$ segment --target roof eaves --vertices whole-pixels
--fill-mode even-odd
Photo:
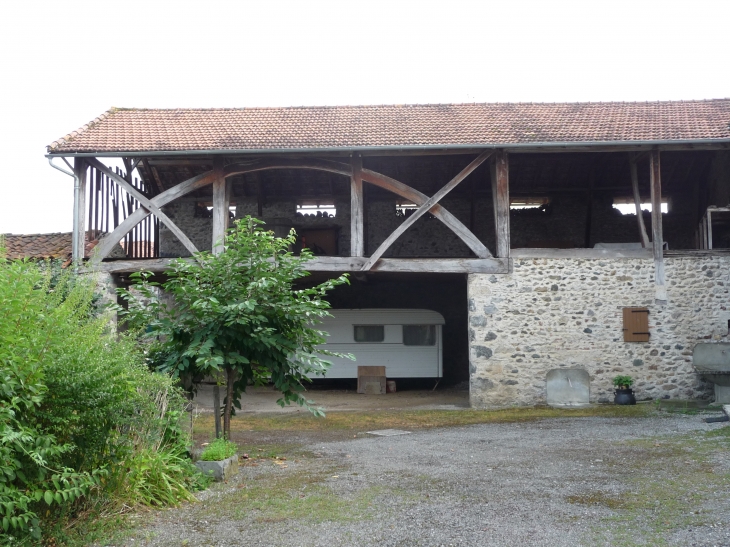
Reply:
[[[718,138],[714,139],[654,140],[598,141],[531,142],[513,143],[473,143],[437,145],[356,146],[323,147],[311,148],[275,148],[253,149],[198,149],[162,151],[158,150],[150,151],[141,150],[81,152],[49,152],[45,157],[122,157],[140,155],[147,157],[176,156],[196,154],[205,155],[235,155],[258,154],[295,153],[352,152],[357,151],[361,152],[416,151],[454,150],[465,149],[491,149],[576,148],[613,146],[617,147],[636,146],[676,146],[725,145],[730,146],[730,138]]]

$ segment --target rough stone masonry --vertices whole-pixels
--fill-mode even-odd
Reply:
[[[668,295],[666,304],[655,304],[653,259],[514,259],[512,273],[501,275],[477,274],[469,275],[468,288],[470,363],[470,394],[472,407],[480,408],[542,404],[546,402],[545,384],[548,371],[561,368],[583,368],[590,374],[590,402],[608,402],[613,394],[612,378],[619,374],[633,376],[635,394],[639,400],[706,398],[711,395],[712,387],[700,379],[692,365],[692,349],[697,342],[727,340],[730,315],[730,257],[667,257],[665,261]],[[623,342],[622,308],[636,306],[649,308],[650,342]]]

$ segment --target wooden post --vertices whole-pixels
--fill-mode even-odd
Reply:
[[[591,248],[592,224],[592,214],[594,193],[595,181],[595,176],[596,166],[594,162],[590,169],[588,182],[589,186],[587,197],[587,205],[584,238],[584,248]]]
[[[212,250],[213,254],[221,254],[224,250],[224,245],[225,235],[228,228],[229,220],[230,187],[223,175],[222,170],[222,162],[216,161],[215,169],[222,175],[213,182],[213,209],[212,232]]]
[[[639,233],[643,249],[644,248],[648,248],[650,243],[644,222],[643,215],[641,208],[641,201],[638,183],[637,158],[635,153],[630,153],[630,166],[632,187],[638,224]]]
[[[509,258],[510,250],[510,221],[509,217],[510,211],[508,157],[504,150],[498,150],[495,155],[495,160],[492,166],[492,192],[495,222],[496,244],[496,252],[495,256],[501,258]]]
[[[351,224],[350,231],[351,233],[350,256],[360,257],[364,256],[364,202],[362,170],[362,157],[357,153],[353,153],[351,161],[352,168],[351,185]]]
[[[655,268],[655,279],[656,299],[657,303],[665,303],[667,299],[663,253],[662,213],[661,212],[661,185],[660,154],[659,150],[655,149],[650,152],[650,178],[652,209],[652,239]]]
[[[72,249],[72,259],[74,263],[78,264],[83,261],[85,254],[86,216],[86,198],[87,176],[87,163],[81,158],[74,158],[74,165],[75,188],[74,199],[74,217]]]

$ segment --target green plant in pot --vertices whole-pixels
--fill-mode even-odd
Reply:
[[[618,375],[613,378],[613,383],[616,388],[614,395],[614,403],[618,405],[636,405],[636,400],[633,391],[631,387],[634,381],[631,376],[625,375]]]

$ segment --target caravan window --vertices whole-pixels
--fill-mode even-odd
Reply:
[[[435,325],[403,325],[403,343],[407,346],[433,346],[436,342],[436,330]]]
[[[354,325],[354,338],[356,342],[382,342],[384,339],[384,325]]]

